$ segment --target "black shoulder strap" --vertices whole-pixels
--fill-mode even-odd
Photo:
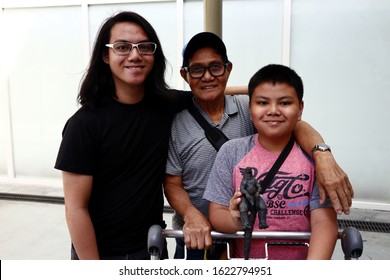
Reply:
[[[207,121],[195,107],[196,106],[192,103],[188,108],[188,110],[194,118],[201,126],[204,129],[206,137],[216,150],[217,152],[223,144],[227,141],[229,140],[223,132],[219,129],[215,127],[214,127],[209,123]]]
[[[279,156],[264,179],[261,183],[261,187],[262,186],[264,191],[270,185],[275,175],[283,163],[290,152],[293,146],[295,140],[294,135],[295,134],[292,134],[288,143]]]

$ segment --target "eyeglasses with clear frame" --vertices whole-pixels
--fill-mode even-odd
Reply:
[[[228,63],[214,63],[208,66],[196,65],[188,67],[182,67],[185,71],[189,73],[192,78],[196,78],[198,79],[203,77],[207,69],[213,77],[218,77],[224,75],[226,69],[228,65]]]
[[[129,55],[134,48],[136,48],[139,54],[142,55],[154,54],[156,50],[157,46],[157,44],[150,42],[143,42],[136,44],[135,44],[128,42],[117,42],[110,44],[106,44],[106,47],[112,48],[115,54],[123,56],[128,55]]]

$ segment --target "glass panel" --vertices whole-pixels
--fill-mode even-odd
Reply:
[[[259,69],[263,66],[270,63],[281,63],[282,59],[283,17],[283,0],[264,0],[260,1],[250,0],[227,0],[223,2],[223,36],[228,52],[229,59],[233,64],[233,69],[229,79],[229,85],[247,85],[251,76]]]
[[[321,132],[332,147],[338,161],[348,174],[356,192],[356,197],[368,201],[373,200],[377,202],[390,201],[389,153],[390,133],[388,133],[390,114],[389,106],[390,70],[388,66],[390,59],[390,2],[386,0],[369,1],[361,0],[332,0],[328,1],[316,0],[294,0],[292,22],[292,65],[303,78],[305,86],[305,104],[304,117]]]
[[[184,13],[184,44],[185,44],[196,34],[200,32],[204,31],[204,18],[203,1],[201,0],[196,0],[198,1],[191,0],[193,1],[185,1],[183,15]]]
[[[6,94],[6,82],[1,71],[0,72],[0,176],[4,176],[8,174],[7,165],[7,148],[8,139],[7,141],[8,133],[8,125],[6,120],[8,119],[8,100]],[[2,66],[0,64],[0,69]]]
[[[58,177],[60,173],[53,168],[61,138],[61,132],[66,120],[65,116],[69,117],[77,108],[76,98],[79,82],[84,69],[82,63],[82,44],[81,11],[80,7],[63,7],[59,8],[36,8],[4,9],[4,19],[9,28],[5,31],[6,45],[4,46],[6,70],[9,74],[9,81],[14,147],[16,177],[26,176],[39,177]]]

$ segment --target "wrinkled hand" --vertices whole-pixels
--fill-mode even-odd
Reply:
[[[314,156],[316,164],[316,178],[319,190],[320,196],[320,202],[324,203],[327,196],[329,197],[337,214],[342,214],[343,212],[348,215],[350,212],[350,208],[352,204],[352,199],[354,196],[354,192],[351,184],[347,175],[340,167],[336,162],[332,154],[328,152],[317,152]]]
[[[187,248],[196,249],[208,249],[211,247],[212,243],[211,230],[212,228],[208,220],[198,211],[194,212],[186,216],[185,221],[183,228],[184,241]]]

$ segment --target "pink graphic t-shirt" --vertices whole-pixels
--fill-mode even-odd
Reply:
[[[310,211],[319,207],[333,207],[330,205],[320,206],[318,190],[315,184],[314,165],[310,159],[295,142],[293,148],[268,187],[262,197],[267,206],[267,223],[269,228],[259,230],[259,222],[257,216],[254,227],[254,231],[287,231],[310,232]],[[279,155],[267,151],[259,144],[257,134],[243,138],[231,140],[222,147],[215,161],[205,193],[204,198],[210,201],[227,206],[234,192],[240,189],[244,169],[251,166],[254,177],[260,184]],[[307,246],[273,246],[268,248],[269,259],[306,259],[308,250]],[[250,258],[265,258],[265,242],[279,241],[283,240],[252,239]],[[243,258],[244,239],[235,239],[232,257]],[[299,242],[310,240],[295,240]],[[292,242],[292,239],[283,241]]]

